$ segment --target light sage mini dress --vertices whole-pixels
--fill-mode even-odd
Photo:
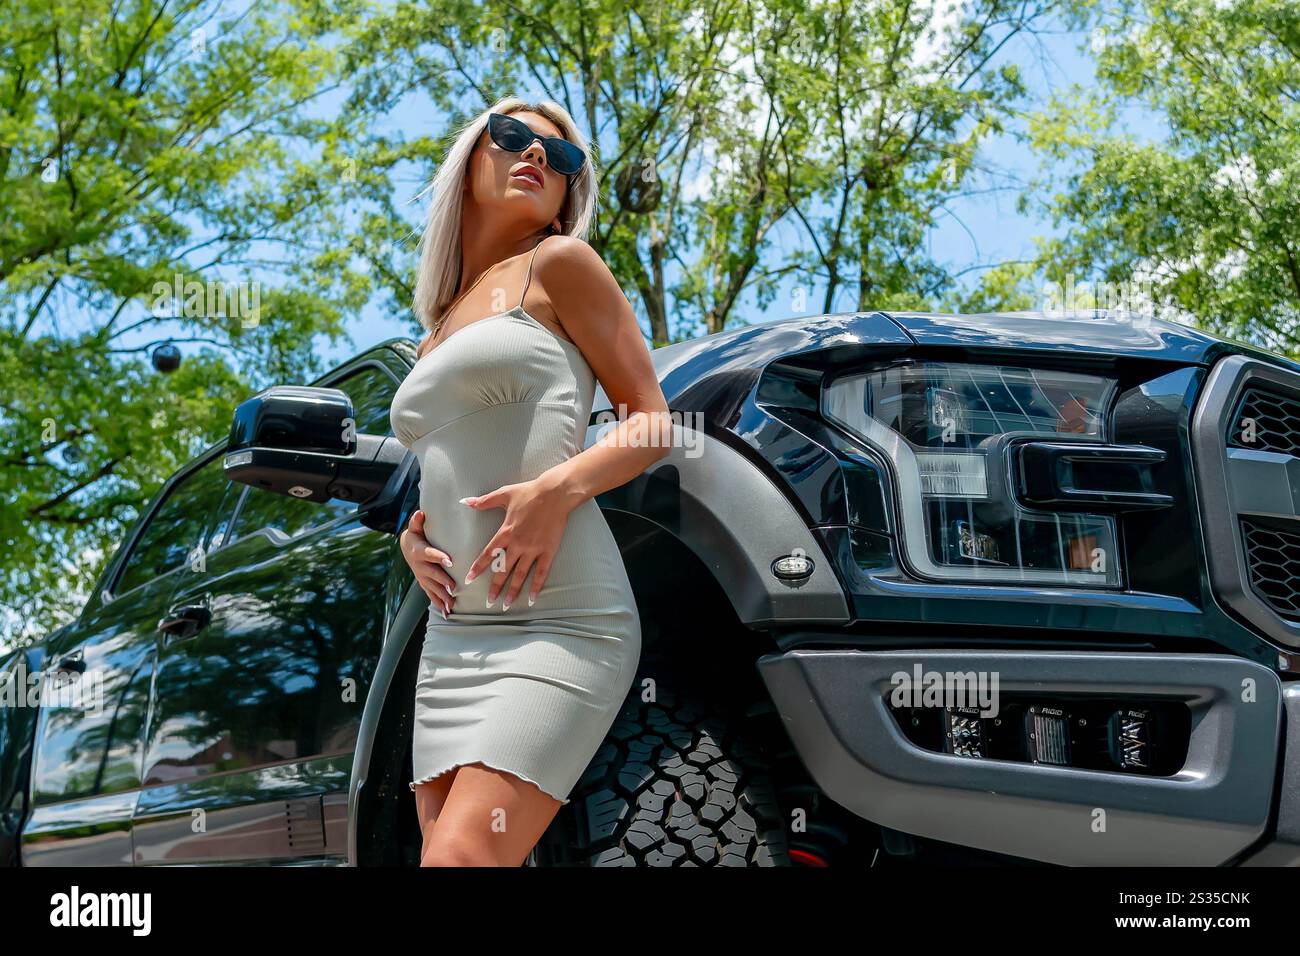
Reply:
[[[563,803],[602,743],[634,680],[641,651],[641,631],[636,605],[619,548],[594,498],[570,511],[562,540],[534,606],[527,603],[535,566],[511,606],[504,610],[505,587],[490,608],[486,601],[493,574],[490,565],[465,587],[464,574],[504,521],[505,508],[474,510],[458,499],[487,493],[505,485],[532,479],[582,451],[597,382],[579,347],[552,332],[525,311],[521,303],[508,311],[474,321],[456,331],[417,362],[395,394],[389,414],[395,437],[418,456],[421,472],[419,499],[429,543],[451,555],[457,590],[448,621],[431,601],[415,687],[412,788],[452,768],[475,761],[517,775]],[[536,247],[530,257],[524,291],[530,277]]]

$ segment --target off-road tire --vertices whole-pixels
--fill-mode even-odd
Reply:
[[[790,866],[786,834],[767,765],[758,748],[744,738],[736,720],[727,718],[659,686],[653,702],[642,701],[642,686],[637,682],[629,694],[606,739],[528,861],[534,866]]]

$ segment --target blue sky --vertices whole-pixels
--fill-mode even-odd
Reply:
[[[985,181],[985,187],[1010,187],[999,191],[958,198],[952,205],[952,215],[941,220],[932,237],[931,250],[936,261],[947,263],[953,272],[981,263],[989,264],[1030,257],[1034,251],[1033,237],[1053,234],[1051,223],[1032,213],[1022,214],[1015,208],[1022,189],[1041,171],[1037,157],[1010,131],[987,140],[980,153],[983,163],[1002,172],[1000,181]],[[1062,93],[1072,84],[1090,85],[1093,75],[1091,58],[1079,51],[1080,35],[1062,31],[1020,41],[1007,58],[1018,64],[1035,106],[1045,106],[1050,96]]]

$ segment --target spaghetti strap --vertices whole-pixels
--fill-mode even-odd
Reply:
[[[536,244],[531,256],[526,273],[525,281],[518,306],[517,308],[523,309],[523,302],[531,277],[531,271],[537,251],[546,237],[545,237]]]

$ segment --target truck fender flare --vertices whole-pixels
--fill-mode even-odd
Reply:
[[[717,438],[674,422],[670,453],[627,483],[599,495],[597,501],[606,512],[621,512],[647,520],[679,540],[710,569],[741,622],[756,629],[786,622],[848,623],[849,611],[844,592],[830,559],[794,506],[758,465]],[[808,557],[814,566],[810,575],[799,579],[782,579],[772,569],[778,559],[795,554]],[[588,426],[587,446],[612,427],[609,422]]]

